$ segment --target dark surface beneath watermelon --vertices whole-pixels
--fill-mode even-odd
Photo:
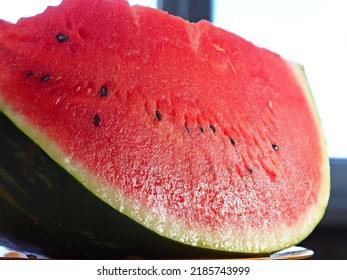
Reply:
[[[256,250],[267,252],[295,244],[304,238],[321,217],[327,198],[327,176],[321,174],[321,165],[325,164],[322,138],[308,100],[309,94],[303,92],[292,65],[267,50],[257,48],[238,37],[217,29],[205,22],[193,25],[155,10],[131,9],[122,1],[91,1],[88,10],[84,1],[72,0],[35,18],[21,20],[18,25],[1,24],[1,70],[1,110],[49,154],[103,200],[152,229],[188,244],[205,244],[211,248],[221,247],[241,252]],[[201,250],[168,240],[148,230],[106,205],[54,164],[35,144],[16,138],[22,137],[3,125],[2,136],[1,182],[2,200],[19,213],[21,218],[36,229],[56,248],[84,258],[89,254],[93,258],[122,257],[137,255],[147,258],[230,256],[226,253]],[[9,236],[12,221],[7,217],[6,231]],[[49,257],[69,257],[63,252]],[[62,43],[59,34],[70,38]],[[13,230],[11,236],[16,236],[19,230]],[[312,212],[309,205],[318,206]],[[304,219],[302,213],[311,213]]]
[[[247,257],[247,254],[239,254],[205,249],[189,246],[170,240],[150,231],[109,206],[86,189],[68,173],[48,157],[46,153],[21,132],[6,116],[0,113],[0,140],[2,144],[0,148],[0,210],[0,245],[31,254],[43,255],[52,258],[85,259],[97,259],[126,258],[130,256],[137,256],[148,259],[169,258],[200,258]]]

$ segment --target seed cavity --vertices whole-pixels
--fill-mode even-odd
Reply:
[[[272,147],[274,151],[278,151],[279,150],[279,146],[275,144],[272,144]]]
[[[230,143],[234,146],[235,146],[235,141],[230,137],[229,136]]]
[[[100,96],[102,97],[106,97],[108,92],[108,89],[104,86],[102,86],[100,90]]]
[[[67,35],[61,34],[57,34],[56,37],[56,39],[58,43],[65,42],[69,40],[69,37]]]
[[[34,72],[32,71],[30,71],[26,73],[27,78],[28,77],[30,77],[34,76]]]
[[[213,133],[216,133],[216,128],[212,125],[210,125],[210,129],[211,129]]]
[[[155,110],[157,111],[155,112],[157,120],[160,121],[162,120],[162,115],[160,111],[159,110]]]
[[[95,114],[93,118],[93,124],[97,127],[98,125],[99,127],[101,123],[101,119],[98,114]]]
[[[199,125],[199,129],[201,133],[204,133],[204,129],[200,126]]]
[[[41,77],[40,81],[43,82],[48,82],[51,78],[51,76],[50,75],[46,75],[42,77]]]
[[[251,174],[253,173],[253,170],[250,168],[247,169],[250,175]]]

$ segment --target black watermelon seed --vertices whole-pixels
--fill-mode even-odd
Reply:
[[[185,127],[187,134],[191,133],[190,132],[190,129],[186,126]]]
[[[62,42],[68,41],[69,39],[70,38],[66,35],[62,34],[57,34],[56,37],[57,42],[61,43]]]
[[[204,133],[204,129],[200,126],[199,125],[199,129],[201,133]]]
[[[102,86],[100,90],[100,96],[103,97],[107,96],[108,91],[106,87],[104,86]]]
[[[95,126],[99,126],[101,124],[101,120],[99,116],[96,114],[95,114],[93,118],[93,123]]]
[[[274,151],[278,151],[279,150],[279,146],[275,144],[272,144],[272,149],[273,147]]]
[[[163,120],[162,119],[162,115],[160,111],[158,110],[156,110],[156,117],[158,120],[159,121]]]
[[[230,137],[229,136],[230,143],[234,146],[235,146],[235,141]]]
[[[40,81],[45,82],[49,81],[51,78],[51,76],[50,75],[47,75],[43,76],[40,80]]]
[[[212,125],[210,125],[210,128],[214,134],[216,132],[216,128]]]
[[[34,72],[32,71],[30,71],[26,73],[27,78],[28,77],[30,77],[34,76]]]
[[[250,175],[251,174],[253,173],[253,170],[250,168],[247,169]]]

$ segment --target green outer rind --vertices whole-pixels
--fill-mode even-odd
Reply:
[[[320,192],[317,196],[318,203],[314,205],[311,211],[312,213],[312,220],[307,229],[306,234],[304,230],[301,240],[305,238],[310,234],[323,217],[328,204],[330,193],[330,169],[328,153],[326,140],[321,120],[314,97],[310,88],[304,68],[301,64],[292,61],[288,61],[288,66],[292,71],[302,88],[303,92],[304,92],[312,113],[315,119],[319,133],[321,137],[322,160],[321,167],[321,173],[322,177],[321,181]]]
[[[302,87],[311,106],[312,112],[315,117],[322,141],[321,145],[323,158],[322,161],[322,184],[318,198],[318,203],[302,218],[301,222],[289,229],[285,226],[276,233],[272,233],[271,237],[259,247],[247,244],[248,240],[252,235],[250,234],[236,233],[237,238],[244,236],[244,240],[240,239],[235,246],[235,242],[230,242],[226,245],[218,246],[217,239],[223,237],[217,237],[216,240],[206,240],[203,230],[193,235],[190,233],[186,233],[184,228],[178,229],[181,234],[173,236],[167,230],[161,233],[176,241],[208,248],[236,252],[270,253],[293,245],[298,243],[311,233],[322,217],[324,213],[328,202],[330,185],[329,165],[324,136],[318,113],[302,67],[298,64],[290,62],[288,64],[292,70]],[[151,222],[146,224],[146,214],[141,209],[137,211],[132,211],[132,206],[125,198],[121,198],[107,188],[107,186],[101,186],[92,174],[88,174],[78,163],[72,162],[70,158],[59,151],[53,141],[47,141],[45,136],[41,132],[37,130],[22,117],[13,112],[10,107],[6,105],[0,97],[0,108],[17,126],[40,146],[52,158],[57,161],[59,165],[64,167],[70,174],[83,184],[86,188],[115,209],[122,209],[123,213],[132,219],[147,226],[151,230],[158,232],[158,224],[163,224],[159,217],[154,217]],[[262,242],[261,237],[257,243]],[[153,232],[153,235],[160,236]],[[172,224],[176,221],[170,221]]]
[[[103,259],[126,258],[130,256],[137,256],[148,259],[169,258],[228,258],[253,256],[257,254],[239,254],[206,249],[185,245],[166,238],[151,231],[109,206],[88,190],[53,160],[4,115],[0,112],[0,151],[2,156],[0,160],[0,245],[29,254],[41,255],[52,258],[77,259]]]

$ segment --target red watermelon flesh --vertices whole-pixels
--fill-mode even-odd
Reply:
[[[191,245],[236,252],[270,252],[296,244],[306,237],[322,218],[329,197],[329,169],[324,137],[319,118],[302,67],[286,60],[266,49],[259,48],[236,35],[220,29],[205,21],[193,24],[158,10],[138,6],[130,7],[126,1],[64,0],[60,6],[48,8],[44,13],[31,18],[22,19],[16,24],[0,21],[0,110],[37,143],[55,160],[97,196],[135,221],[164,236]]]

